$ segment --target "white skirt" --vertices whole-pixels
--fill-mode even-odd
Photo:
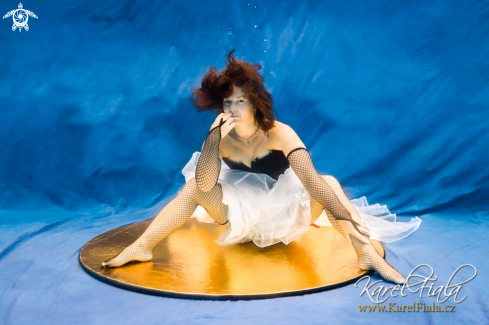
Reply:
[[[223,246],[252,241],[259,247],[265,247],[281,242],[288,244],[309,230],[311,218],[310,205],[310,195],[290,166],[276,181],[266,174],[253,173],[231,169],[221,160],[221,171],[217,182],[222,186],[223,196],[222,203],[228,206],[228,218],[230,226],[227,232],[221,233],[216,243]],[[413,218],[408,222],[396,222],[396,215],[391,213],[385,205],[368,205],[365,196],[358,199],[350,200],[368,226],[371,234],[370,239],[386,242],[392,242],[403,238],[414,232],[419,226],[422,220],[417,217]],[[182,170],[186,182],[195,177],[195,170],[201,152],[195,152],[190,160]],[[207,213],[203,207],[198,206],[192,217],[196,217],[200,222],[215,222]],[[316,220],[315,224],[321,226],[332,226],[323,210],[320,217]]]

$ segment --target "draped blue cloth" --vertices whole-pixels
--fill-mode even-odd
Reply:
[[[489,182],[488,125],[489,7],[484,1],[413,2],[409,1],[221,1],[104,1],[73,0],[23,3],[24,9],[34,12],[39,18],[28,17],[29,30],[12,31],[12,16],[2,20],[0,26],[0,144],[0,324],[99,324],[106,323],[277,324],[288,322],[318,324],[328,322],[380,324],[403,323],[488,323],[489,298],[484,285],[487,281],[487,247]],[[435,286],[443,285],[461,264],[473,264],[480,273],[463,287],[459,297],[468,296],[453,313],[360,313],[358,305],[373,304],[352,285],[331,291],[297,297],[255,301],[197,301],[156,297],[125,291],[95,280],[83,271],[77,261],[80,248],[90,239],[115,227],[152,218],[185,184],[181,169],[192,153],[199,150],[215,115],[211,113],[197,113],[189,99],[191,86],[197,86],[210,65],[223,70],[226,53],[235,48],[237,58],[261,64],[267,88],[271,91],[278,120],[291,126],[306,144],[319,173],[335,175],[350,198],[367,196],[370,202],[385,204],[402,219],[419,216],[424,222],[416,232],[402,241],[385,245],[388,261],[406,275],[418,264],[431,264],[439,278]],[[388,300],[397,304],[432,303],[433,297],[414,295]],[[18,8],[16,3],[2,2],[3,15]]]

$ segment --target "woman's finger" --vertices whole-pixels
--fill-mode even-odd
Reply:
[[[346,238],[348,241],[352,237],[348,237],[351,236],[355,237],[359,240],[364,243],[367,244],[369,243],[369,240],[362,234],[357,230],[352,222],[344,220],[338,220],[338,222],[343,231]]]
[[[355,218],[356,221],[362,224],[366,224],[366,223],[363,219],[359,218]]]
[[[350,234],[355,237],[359,239],[361,241],[366,244],[370,243],[369,242],[368,238],[367,238],[361,233],[359,232],[362,231],[363,233],[363,230],[360,230],[360,228],[357,230],[352,224],[352,229]]]
[[[352,226],[357,228],[358,229],[362,229],[362,233],[364,231],[369,231],[369,230],[368,226],[362,223],[356,222],[355,219],[352,223],[351,221]]]
[[[358,222],[359,225],[368,230],[369,230],[369,229],[368,225],[364,222]]]
[[[354,224],[358,227],[362,227],[360,228],[367,229],[368,231],[368,227],[366,225],[362,224]]]
[[[367,240],[364,236],[357,234],[358,235],[352,234],[348,234],[352,237],[354,237],[360,241],[365,244],[368,244],[369,243],[368,238]]]
[[[362,235],[358,233],[357,235],[352,235],[361,241],[366,244],[369,244],[369,240]]]
[[[368,237],[370,237],[370,233],[368,229],[361,227],[359,227],[360,233],[365,236]]]
[[[356,216],[353,217],[354,221],[355,221],[364,225],[366,225],[366,223],[363,219]]]

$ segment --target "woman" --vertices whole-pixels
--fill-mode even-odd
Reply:
[[[363,270],[376,270],[385,280],[400,284],[404,282],[404,277],[380,256],[370,242],[370,229],[342,190],[337,180],[331,176],[320,176],[315,169],[305,145],[290,127],[275,120],[272,108],[273,102],[271,95],[264,87],[263,78],[257,71],[262,67],[234,59],[233,50],[228,55],[227,68],[219,74],[214,67],[204,76],[200,90],[193,88],[192,98],[200,111],[215,109],[219,115],[212,125],[203,145],[201,154],[196,152],[183,171],[187,183],[174,199],[165,206],[142,235],[117,256],[103,263],[101,267],[118,267],[130,261],[148,261],[152,259],[152,250],[160,241],[186,222],[198,206],[202,206],[217,223],[229,229],[219,237],[218,245],[228,245],[252,240],[261,248],[281,241],[287,244],[305,233],[324,210],[335,229],[348,239],[357,253],[359,268]],[[408,233],[417,229],[417,225],[410,223]],[[404,230],[403,237],[408,234]]]

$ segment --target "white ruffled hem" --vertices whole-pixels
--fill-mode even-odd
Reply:
[[[276,180],[267,175],[231,169],[222,161],[218,183],[222,186],[223,196],[222,202],[228,206],[228,218],[230,226],[227,232],[221,233],[216,243],[223,246],[252,241],[259,247],[265,247],[281,242],[288,244],[309,230],[311,220],[309,194],[293,170],[289,168]],[[392,242],[404,238],[413,232],[419,227],[421,220],[417,217],[413,218],[408,222],[396,222],[396,215],[391,213],[385,205],[368,205],[366,196],[356,199],[350,200],[369,227],[372,239],[384,242]],[[187,183],[195,175],[195,169],[201,152],[195,152],[190,160],[182,171]],[[199,206],[192,216],[202,222],[215,223],[203,207]],[[324,211],[315,224],[321,226],[332,226]]]
[[[386,205],[381,205],[377,203],[373,205],[369,205],[365,196],[359,198],[350,200],[362,218],[366,223],[370,231],[370,239],[388,243],[403,239],[418,229],[422,221],[420,218],[416,217],[407,222],[396,222],[396,214],[392,214],[388,209]],[[315,224],[319,226],[332,226],[324,210],[320,216],[316,221]]]

